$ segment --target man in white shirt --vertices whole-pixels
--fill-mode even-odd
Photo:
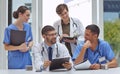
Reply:
[[[41,32],[42,34],[43,39],[44,37],[44,41],[33,46],[33,58],[35,59],[33,59],[35,67],[35,68],[37,71],[40,70],[49,70],[49,67],[51,63],[52,59],[61,58],[70,57],[70,61],[68,62],[66,62],[62,64],[65,68],[69,70],[70,68],[71,70],[71,67],[72,63],[71,58],[67,49],[68,48],[64,47],[66,46],[60,43],[56,43],[56,33],[55,29],[51,26],[47,25],[48,26],[43,27]],[[51,53],[53,54],[50,54]]]

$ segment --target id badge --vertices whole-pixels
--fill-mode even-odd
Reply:
[[[100,57],[99,60],[99,62],[102,62],[106,60],[105,57]]]

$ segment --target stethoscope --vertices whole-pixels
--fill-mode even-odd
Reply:
[[[71,20],[73,21],[73,25],[72,23],[73,27],[75,26],[77,29],[77,25],[74,21],[72,17]]]
[[[56,57],[60,57],[60,55],[58,51],[58,44],[56,42],[55,46],[56,44],[56,48],[57,52]],[[42,44],[42,50],[41,53],[43,57],[43,53],[45,50],[44,44]]]
[[[73,27],[76,27],[77,29],[77,25],[74,21],[72,17],[71,19],[73,23],[72,22]],[[57,28],[58,32],[58,36],[60,36],[59,32],[60,28],[60,25],[58,25],[58,30]]]

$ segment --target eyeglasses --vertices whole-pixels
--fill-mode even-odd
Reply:
[[[68,14],[67,10],[66,12],[60,14],[60,16],[64,16],[64,15]]]
[[[48,36],[56,36],[57,34],[58,33],[55,33],[51,34],[45,34]]]

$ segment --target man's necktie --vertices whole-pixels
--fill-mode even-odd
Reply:
[[[52,47],[49,47],[48,50],[49,51],[48,54],[49,60],[52,61]]]

